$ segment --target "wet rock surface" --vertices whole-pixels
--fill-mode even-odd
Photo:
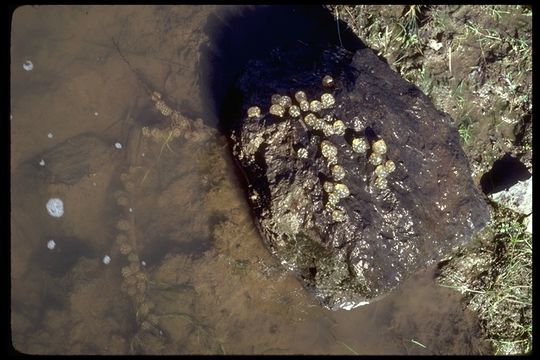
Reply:
[[[470,170],[449,117],[438,111],[416,87],[402,79],[368,49],[361,49],[355,53],[339,48],[302,45],[291,48],[276,49],[263,59],[250,61],[238,83],[242,101],[242,117],[232,130],[233,153],[248,182],[248,198],[267,246],[287,266],[296,272],[324,306],[333,309],[350,309],[378,299],[394,289],[416,270],[440,260],[458,246],[467,242],[490,219],[486,204],[470,178]],[[298,91],[304,91],[308,101],[321,100],[308,107],[301,103],[303,96]],[[292,101],[281,99],[274,94],[288,96]],[[333,81],[321,80],[329,74]],[[326,94],[336,99],[333,105]],[[256,105],[261,112],[252,110]]]

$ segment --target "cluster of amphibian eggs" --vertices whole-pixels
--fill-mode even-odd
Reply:
[[[331,114],[322,115],[321,111],[333,108],[337,102],[331,93],[323,93],[320,98],[309,101],[304,91],[297,91],[294,95],[295,102],[287,95],[274,94],[271,98],[270,114],[281,118],[287,113],[293,118],[297,118],[306,129],[321,130],[327,138],[332,135],[343,136],[347,128],[343,121],[335,118]],[[346,212],[338,204],[341,199],[347,198],[350,194],[349,188],[342,182],[346,175],[345,169],[338,163],[337,157],[338,151],[337,147],[328,140],[323,140],[320,145],[321,153],[325,160],[334,181],[324,181],[323,188],[327,196],[326,209],[331,213],[333,221],[342,222],[346,220]],[[387,183],[386,177],[396,169],[393,161],[386,158],[387,146],[383,139],[372,140],[371,146],[364,137],[352,138],[351,146],[353,151],[360,154],[369,154],[367,161],[375,167],[372,185],[380,189],[386,188]],[[257,118],[262,116],[260,107],[254,106],[247,110],[248,118]],[[335,85],[331,76],[327,75],[322,78],[322,87],[331,88]],[[300,158],[307,158],[308,153],[305,148],[300,148],[297,153]],[[302,113],[307,113],[302,117]]]
[[[120,218],[116,225],[118,232],[116,239],[116,243],[121,254],[127,258],[129,264],[121,268],[121,274],[123,279],[121,290],[134,300],[137,308],[138,315],[148,321],[156,320],[148,313],[155,305],[146,298],[146,293],[148,280],[147,276],[141,267],[141,263],[144,264],[140,259],[135,248],[134,237],[135,232],[131,205],[132,203],[131,197],[135,189],[134,181],[137,176],[138,169],[130,166],[129,171],[121,174],[120,178],[126,191],[116,191],[114,194],[117,204],[124,209],[124,216]]]

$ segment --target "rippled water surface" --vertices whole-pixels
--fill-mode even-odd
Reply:
[[[457,354],[482,352],[475,319],[462,310],[457,293],[434,285],[432,268],[417,274],[384,300],[353,310],[331,312],[320,307],[302,287],[300,282],[269,255],[261,240],[247,206],[241,182],[234,167],[225,135],[215,129],[219,120],[205,86],[209,81],[202,47],[214,44],[208,30],[215,21],[225,21],[225,14],[242,10],[234,7],[202,6],[25,6],[17,9],[13,16],[11,39],[11,314],[12,345],[20,352],[38,354],[292,354]],[[160,91],[164,101],[198,127],[175,133],[170,121],[155,110],[151,91]],[[63,200],[64,216],[52,218],[45,207],[51,197]]]

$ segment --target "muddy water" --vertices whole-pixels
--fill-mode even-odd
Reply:
[[[155,110],[150,91],[159,91],[167,103],[194,123],[198,119],[211,128],[217,128],[218,117],[207,90],[201,48],[212,43],[208,24],[237,8],[212,6],[139,7],[117,6],[48,6],[17,8],[12,21],[11,74],[11,317],[12,345],[20,352],[36,354],[221,354],[465,354],[486,352],[474,317],[462,310],[457,293],[434,285],[432,268],[410,278],[398,291],[375,303],[350,311],[326,311],[315,302],[291,273],[286,272],[267,252],[254,225],[224,136],[217,132],[185,131],[176,138],[169,120]],[[44,206],[50,197],[63,199],[65,214],[59,218],[51,217]],[[22,67],[27,59],[34,65],[30,72]],[[47,241],[54,240],[56,246],[49,250]]]

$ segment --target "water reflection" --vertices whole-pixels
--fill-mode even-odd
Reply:
[[[353,311],[332,312],[321,308],[301,286],[292,273],[285,272],[264,247],[251,216],[224,136],[204,126],[218,123],[212,104],[201,94],[200,47],[207,39],[204,28],[213,16],[221,16],[223,8],[211,6],[78,7],[73,6],[19,7],[13,18],[11,81],[12,236],[11,241],[12,319],[12,343],[19,352],[43,354],[123,354],[136,353],[179,354],[291,354],[388,354],[477,353],[474,320],[462,312],[457,295],[434,286],[430,270],[408,281],[402,289],[379,302]],[[188,119],[193,127],[176,136],[171,119],[158,111],[148,89],[161,91],[167,104]],[[52,218],[44,205],[52,197],[63,199],[65,214],[59,218]],[[35,68],[27,72],[22,66],[30,58]],[[53,250],[47,248],[47,242],[52,239],[57,243]],[[109,265],[101,262],[105,254],[111,258]],[[412,338],[426,346],[414,345]]]

